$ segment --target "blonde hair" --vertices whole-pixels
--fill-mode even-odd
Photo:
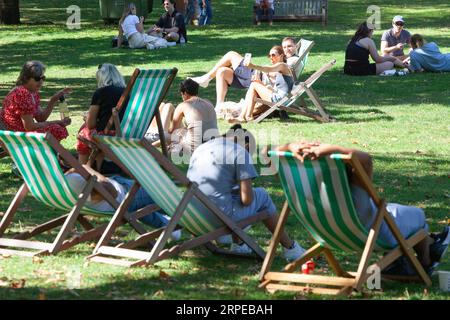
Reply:
[[[34,78],[41,77],[44,73],[46,69],[45,65],[42,62],[38,61],[27,61],[23,66],[18,78],[16,82],[17,87],[18,86],[26,84],[31,78]]]
[[[96,76],[98,88],[109,86],[111,85],[124,88],[126,86],[125,81],[123,77],[115,66],[115,65],[109,63],[105,63],[101,65],[100,65],[98,70],[96,74]]]

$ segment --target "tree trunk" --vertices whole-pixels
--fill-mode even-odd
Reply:
[[[0,24],[8,24],[6,25],[20,24],[20,17],[19,0],[0,0]]]

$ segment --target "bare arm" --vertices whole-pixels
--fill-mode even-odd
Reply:
[[[370,55],[375,62],[378,63],[389,61],[393,62],[393,61],[397,59],[391,56],[381,56],[379,55],[374,42],[372,39],[366,38],[361,40],[360,39],[359,43],[369,50]]]
[[[251,179],[245,179],[247,180],[242,180],[239,182],[240,186],[240,195],[241,201],[244,206],[248,206],[252,203],[253,199],[253,192],[252,183]]]
[[[140,22],[135,25],[137,30],[139,33],[143,33],[144,31],[144,17],[141,16],[139,20],[139,21]]]

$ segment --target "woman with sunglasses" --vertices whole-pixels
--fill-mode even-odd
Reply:
[[[126,87],[124,79],[114,64],[105,63],[98,66],[96,74],[97,88],[92,97],[90,107],[86,114],[85,121],[78,133],[78,138],[76,146],[79,162],[86,165],[92,149],[82,140],[91,140],[92,134],[105,134],[114,135],[114,131],[110,130],[106,134],[105,129],[108,122],[112,115],[112,109],[116,106]],[[125,108],[122,108],[119,114],[119,119],[122,118]],[[127,101],[124,101],[123,105],[127,106]]]
[[[245,97],[244,107],[237,118],[228,119],[228,122],[233,123],[239,123],[251,121],[253,120],[255,114],[259,114],[264,111],[259,108],[255,111],[256,98],[260,98],[267,101],[278,102],[290,92],[294,83],[294,80],[290,69],[286,62],[286,58],[282,46],[275,46],[271,48],[268,56],[271,61],[271,65],[267,66],[259,66],[246,61],[244,62],[244,66],[251,69],[260,71],[262,74],[261,80],[258,76],[254,76]]]
[[[37,132],[41,133],[50,132],[54,137],[60,141],[68,136],[68,132],[66,128],[71,122],[71,118],[66,118],[62,120],[47,121],[54,107],[61,97],[71,92],[71,89],[66,88],[58,92],[51,97],[46,108],[41,108],[39,92],[43,85],[45,78],[45,67],[40,61],[28,61],[23,66],[19,76],[16,82],[16,87],[11,90],[5,98],[3,102],[3,107],[0,113],[0,118],[7,130],[13,131],[30,132]]]
[[[405,55],[403,51],[404,45],[409,43],[411,38],[411,34],[406,30],[404,28],[405,21],[402,16],[394,16],[392,23],[392,28],[384,32],[381,39],[381,51],[383,55],[389,55],[393,56],[402,61],[408,57],[408,55]]]
[[[371,75],[377,75],[383,73],[384,71],[393,69],[394,65],[402,68],[406,66],[403,62],[394,57],[389,55],[381,56],[378,53],[375,43],[372,38],[374,29],[372,25],[368,24],[367,22],[363,22],[358,28],[355,34],[349,42],[346,49],[345,56],[344,73],[350,75],[362,76]],[[369,63],[369,54],[375,62],[376,63]]]

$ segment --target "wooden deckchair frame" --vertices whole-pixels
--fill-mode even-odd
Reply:
[[[276,110],[283,110],[311,118],[321,122],[328,122],[336,120],[326,110],[315,91],[313,90],[312,85],[321,77],[323,73],[332,68],[336,61],[337,60],[332,60],[332,61],[324,65],[309,77],[305,82],[301,82],[293,88],[289,96],[284,98],[276,103],[264,101],[263,103],[271,107],[252,122],[259,123]],[[304,106],[298,106],[294,104],[288,107],[284,106],[285,103],[292,99],[299,99],[305,92],[318,110],[316,111]]]
[[[355,291],[361,291],[364,283],[370,275],[366,272],[369,267],[369,260],[372,256],[381,225],[384,219],[399,245],[391,250],[373,265],[378,267],[380,271],[384,269],[402,255],[406,256],[418,274],[420,279],[427,286],[432,285],[429,277],[415,255],[413,247],[427,236],[425,230],[420,230],[406,240],[400,232],[395,222],[386,209],[385,201],[379,197],[371,181],[356,156],[352,154],[341,156],[353,169],[362,182],[365,189],[378,207],[377,215],[371,228],[356,272],[345,272],[331,250],[317,243],[313,246],[299,259],[285,266],[283,272],[269,272],[279,240],[290,211],[287,200],[284,205],[275,231],[270,243],[268,251],[261,270],[259,278],[261,282],[260,287],[272,291],[282,290],[289,291],[309,291],[313,293],[339,295],[348,295]],[[336,276],[311,275],[294,273],[307,261],[320,255],[324,254],[327,261]],[[409,279],[417,280],[417,277]],[[297,284],[307,284],[303,286]]]
[[[62,159],[87,181],[86,185],[80,195],[77,203],[68,214],[50,220],[35,227],[31,230],[17,234],[11,239],[2,237],[12,222],[16,213],[29,190],[24,182],[16,194],[0,222],[0,254],[7,254],[32,257],[33,256],[54,254],[67,249],[82,242],[94,240],[99,238],[106,228],[106,223],[95,227],[83,216],[91,214],[82,213],[82,209],[86,202],[92,190],[96,189],[102,196],[113,208],[117,208],[119,204],[117,202],[101,184],[97,182],[97,178],[91,174],[74,158],[72,154],[63,147],[56,138],[49,133],[46,133],[44,138],[51,148],[59,154],[60,158]],[[148,207],[140,210],[138,214],[127,213],[123,218],[122,224],[127,222],[131,224],[136,231],[143,234],[145,231],[136,221],[136,219],[150,213],[156,209],[152,207]],[[26,240],[47,232],[62,226],[58,234],[52,243],[43,242],[31,240]],[[68,239],[70,233],[75,226],[76,222],[79,222],[85,231],[75,237]],[[31,251],[23,250],[15,250],[18,249],[31,249]]]
[[[269,217],[268,212],[260,212],[256,215],[238,222],[234,222],[216,207],[199,189],[197,184],[191,181],[173,164],[146,140],[142,139],[140,144],[161,166],[164,170],[171,174],[178,184],[187,188],[170,221],[166,227],[141,235],[137,239],[112,247],[107,246],[125,212],[131,200],[129,199],[140,185],[136,178],[118,158],[109,147],[104,144],[94,135],[93,139],[99,148],[113,161],[132,177],[136,182],[123,204],[116,212],[93,252],[87,259],[92,261],[130,267],[152,264],[164,259],[172,257],[186,250],[204,245],[210,252],[245,257],[255,257],[263,260],[266,254],[251,237],[241,229]],[[178,224],[188,204],[194,196],[225,225],[213,231],[187,240],[181,244],[177,244],[168,249],[164,249],[172,232],[179,227]],[[237,254],[220,248],[211,242],[221,236],[230,233],[234,234],[251,248],[256,255]],[[150,252],[140,251],[135,249],[143,244],[156,240],[155,244]],[[136,259],[131,261],[125,259]]]
[[[124,105],[128,98],[129,98],[134,85],[141,71],[139,68],[136,68],[133,73],[125,89],[116,106],[112,111],[112,115],[109,120],[105,128],[104,132],[106,136],[114,124],[115,135],[121,137],[122,135],[119,115],[121,111],[125,107]],[[164,86],[156,104],[154,116],[156,119],[162,152],[167,158],[168,154],[167,145],[159,111],[159,107],[166,95],[178,71],[178,68],[172,68],[171,72]],[[93,163],[97,158],[97,170],[100,170],[103,157],[98,152],[94,143],[80,136],[78,138],[91,147],[93,151],[91,153],[88,164],[92,167]]]

